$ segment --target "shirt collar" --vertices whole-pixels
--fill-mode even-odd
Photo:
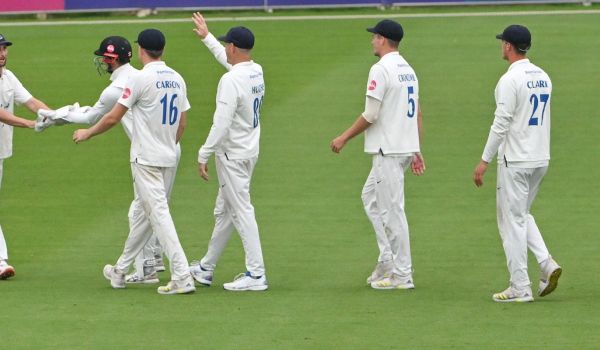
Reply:
[[[395,56],[399,56],[399,52],[397,51],[393,51],[391,52],[390,52],[381,57],[381,59],[388,57]]]
[[[235,69],[239,67],[249,66],[253,64],[254,63],[251,59],[250,61],[246,61],[238,63],[232,66],[232,69]]]
[[[514,62],[510,65],[508,69],[509,71],[518,65],[523,64],[530,63],[530,60],[526,58],[519,60]]]
[[[111,81],[114,81],[127,70],[130,66],[129,62],[125,64],[120,66],[120,67],[113,71],[110,78]]]
[[[147,63],[143,68],[143,69],[147,69],[145,68],[148,67],[156,65],[166,65],[164,61],[154,61]]]

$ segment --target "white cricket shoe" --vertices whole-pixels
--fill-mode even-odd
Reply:
[[[393,273],[390,277],[386,277],[378,281],[371,282],[371,287],[375,289],[383,290],[390,289],[415,289],[414,284],[412,280],[412,276],[401,276]]]
[[[231,291],[263,291],[268,289],[268,285],[267,280],[265,275],[259,277],[255,277],[251,276],[250,272],[238,274],[232,282],[226,283],[223,285],[224,289]]]
[[[192,293],[196,291],[196,289],[194,285],[194,281],[191,276],[189,276],[182,280],[173,280],[169,281],[167,285],[158,287],[157,292],[164,295],[183,294],[187,294]]]
[[[497,302],[530,302],[534,301],[532,294],[531,288],[527,286],[524,290],[519,290],[513,287],[514,286],[510,286],[502,292],[497,293],[493,294],[493,300]]]
[[[541,272],[538,293],[539,297],[543,297],[553,292],[557,288],[558,280],[562,273],[562,269],[551,256],[549,258],[540,264]]]
[[[103,273],[103,274],[106,279],[110,281],[112,288],[119,289],[125,288],[125,275],[123,272],[117,271],[113,265],[108,264],[104,266]]]
[[[190,266],[190,272],[193,278],[200,284],[208,286],[211,286],[213,278],[213,271],[205,270],[201,265],[200,261],[193,261]]]
[[[392,275],[394,266],[392,260],[382,262],[378,262],[373,271],[366,281],[367,285],[371,285],[371,283],[379,281]]]
[[[150,274],[145,274],[142,278],[137,272],[133,272],[135,273],[130,274],[125,277],[125,283],[130,284],[153,284],[158,283],[160,282],[158,277],[158,273],[154,272]]]
[[[5,262],[0,260],[0,280],[5,280],[15,275],[15,271],[13,267]]]

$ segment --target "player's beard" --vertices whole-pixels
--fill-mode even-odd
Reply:
[[[4,67],[6,65],[7,59],[6,57],[2,57],[4,58],[0,58],[0,69]]]
[[[111,64],[107,64],[106,72],[110,74],[112,74],[114,70],[113,67],[113,65]]]

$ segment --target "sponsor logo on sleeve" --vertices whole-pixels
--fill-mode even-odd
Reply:
[[[369,82],[368,90],[371,91],[375,90],[377,85],[376,81],[375,80],[371,80],[370,84]]]
[[[125,99],[127,99],[131,94],[131,90],[129,88],[125,88],[123,92],[122,98]]]

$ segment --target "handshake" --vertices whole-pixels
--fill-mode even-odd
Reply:
[[[72,105],[67,105],[55,110],[39,109],[37,113],[38,117],[37,117],[34,129],[37,132],[41,132],[53,125],[59,126],[73,122],[69,116],[71,114],[78,113],[84,114],[92,108],[89,106],[80,107],[79,103],[76,102]]]

